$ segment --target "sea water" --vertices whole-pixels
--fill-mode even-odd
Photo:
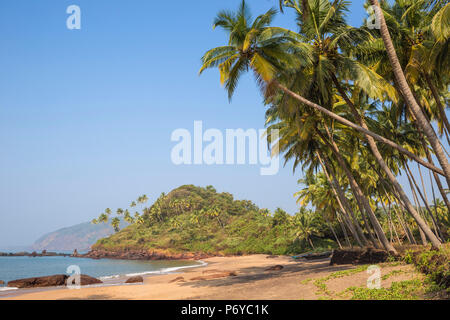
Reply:
[[[176,272],[181,269],[196,267],[205,264],[200,261],[163,260],[153,261],[120,260],[114,259],[99,259],[77,258],[58,256],[52,257],[0,257],[0,280],[4,281],[5,285],[0,285],[0,293],[16,289],[6,287],[7,282],[18,279],[53,275],[60,274],[66,274],[68,266],[77,265],[80,269],[81,273],[97,278],[105,282],[113,283],[112,280],[127,277],[138,275],[163,274]]]

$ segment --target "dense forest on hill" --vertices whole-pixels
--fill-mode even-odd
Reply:
[[[111,236],[100,240],[92,248],[97,249],[158,249],[176,253],[189,252],[198,252],[210,254],[243,254],[256,253],[279,254],[294,254],[308,251],[329,249],[337,246],[336,242],[329,239],[333,236],[319,216],[310,211],[303,209],[293,216],[278,208],[273,214],[268,209],[259,209],[252,201],[234,199],[231,193],[219,193],[211,186],[204,188],[186,184],[166,194],[162,194],[149,208],[143,208],[142,214],[135,223]],[[132,202],[131,208],[136,207],[136,202]],[[118,209],[119,213],[128,211]]]

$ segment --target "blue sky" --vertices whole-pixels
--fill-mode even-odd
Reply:
[[[223,32],[211,28],[213,18],[221,8],[235,9],[240,0],[219,1],[211,0],[182,1],[114,0],[2,0],[0,4],[0,132],[0,246],[29,244],[45,232],[92,219],[108,207],[123,207],[138,196],[145,193],[153,200],[161,193],[183,184],[214,185],[218,190],[232,192],[237,198],[253,200],[258,206],[273,209],[279,206],[290,212],[298,210],[293,195],[298,189],[297,181],[301,176],[300,171],[293,175],[289,165],[274,177],[259,176],[259,166],[174,166],[170,160],[170,152],[174,144],[170,139],[171,132],[178,128],[192,129],[194,120],[202,120],[205,128],[263,128],[265,108],[251,76],[244,77],[231,104],[220,85],[217,72],[212,70],[199,77],[200,57],[208,49],[225,43]],[[66,8],[73,4],[80,6],[82,14],[82,30],[66,29]],[[353,1],[348,21],[357,27],[365,15],[361,1]],[[274,0],[248,0],[254,15],[261,13],[278,3]],[[275,25],[294,28],[292,14],[284,14],[276,18]]]

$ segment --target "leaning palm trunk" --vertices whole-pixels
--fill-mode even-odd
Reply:
[[[335,239],[338,244],[339,248],[341,249],[343,248],[339,239],[333,227],[331,222],[329,221],[324,217],[324,219],[326,222],[328,226],[332,232],[334,237],[335,237]]]
[[[427,159],[428,160],[430,164],[434,165],[433,159],[430,152],[428,148],[428,146],[423,136],[423,134],[420,128],[417,123],[415,116],[413,115],[411,111],[409,113],[413,119],[413,123],[417,129],[417,130],[419,134],[420,140],[426,155]],[[433,175],[441,195],[449,211],[450,211],[450,203],[447,197],[447,193],[445,191],[443,187],[440,179],[438,175],[433,171]]]
[[[395,234],[399,245],[403,244],[402,243],[402,241],[401,241],[397,231],[397,227],[392,217],[392,206],[389,195],[388,195],[386,191],[385,192],[389,205],[388,209],[389,211],[389,217],[392,224],[393,228]]]
[[[383,137],[352,122],[309,100],[290,90],[284,86],[275,81],[272,81],[279,89],[291,97],[299,101],[304,104],[309,106],[315,109],[337,121],[362,133],[370,136],[377,141],[388,145],[409,157],[410,158],[431,170],[441,175],[445,176],[444,171],[443,171],[435,166],[430,164],[411,152],[392,141]]]
[[[332,137],[326,125],[325,127],[329,140],[328,142],[341,167],[343,168],[349,180],[352,189],[362,203],[363,206],[367,214],[374,229],[376,235],[385,249],[389,252],[396,254],[397,252],[387,238],[367,199],[364,195],[361,189],[357,183],[351,172],[340,153],[338,148]],[[369,228],[369,236],[371,234]],[[377,241],[373,241],[375,245]]]
[[[444,131],[450,132],[450,124],[447,117],[445,113],[445,110],[442,104],[437,90],[435,86],[431,80],[429,75],[428,74],[424,72],[423,74],[430,89],[439,111],[440,115],[445,127]]]
[[[449,164],[439,140],[431,125],[427,120],[416,100],[408,84],[397,56],[383,13],[378,0],[370,0],[370,3],[376,8],[375,12],[380,25],[380,31],[392,68],[392,70],[397,81],[400,92],[404,98],[405,102],[412,112],[415,115],[419,125],[428,139],[445,174],[443,175],[446,177],[448,185],[450,186],[450,168]]]
[[[408,233],[411,239],[412,240],[410,240],[412,244],[417,244],[417,243],[407,221],[406,220],[405,212],[407,212],[405,205],[394,188],[392,188],[392,192],[395,197],[400,208],[401,208],[399,217],[402,219]]]
[[[341,228],[344,235],[345,240],[347,245],[347,247],[353,247],[352,243],[350,241],[347,231],[347,229],[344,222],[341,220],[345,219],[340,217],[343,215],[340,211],[337,211],[337,215],[336,216]]]
[[[338,181],[335,174],[330,165],[327,157],[325,155],[322,159],[320,152],[316,152],[317,156],[327,178],[332,187],[342,212],[347,215],[349,229],[357,242],[362,247],[367,244],[367,241],[355,215]],[[353,225],[348,215],[349,211],[354,221]],[[330,177],[328,173],[331,173],[332,179]]]
[[[409,172],[406,172],[408,180],[410,185],[411,191],[413,195],[413,199],[416,207],[420,215],[420,211],[421,211],[419,203],[415,189],[411,179],[408,173]],[[419,228],[419,232],[422,243],[422,244],[426,246],[428,244],[427,241],[426,237],[421,228]]]
[[[437,205],[436,198],[434,190],[433,181],[430,173],[430,178],[432,193],[433,198],[434,208],[436,218],[437,222],[436,220],[438,226],[441,225],[441,224],[437,210]],[[441,233],[441,237],[443,242],[447,241],[446,240],[446,238],[442,232]]]
[[[391,184],[394,186],[408,211],[416,221],[419,227],[429,239],[435,248],[439,248],[442,244],[419,214],[415,209],[398,181],[384,160],[380,152],[379,151],[375,141],[371,136],[365,134],[366,139],[373,154],[378,163],[387,176]],[[333,74],[332,79],[337,89],[342,97],[350,108],[354,116],[362,127],[368,130],[368,128],[363,116],[358,113],[353,103],[348,97],[346,93],[335,76]]]
[[[450,213],[450,203],[448,199],[447,194],[444,189],[441,181],[439,176],[434,172],[433,171],[433,176],[443,200],[445,203]],[[427,158],[430,163],[433,163],[433,160],[430,152],[428,149],[423,137],[422,137],[421,141],[425,151],[426,155]]]
[[[419,187],[407,163],[405,163],[405,165],[407,169],[407,174],[409,171],[409,174],[410,178],[414,185],[416,190],[425,206],[426,209],[431,218],[435,232],[436,236],[438,236],[441,241],[443,241],[443,238],[442,233],[435,217],[432,212],[431,208],[430,208],[426,192],[422,174],[421,170],[419,165],[418,169],[420,176],[422,185],[423,193],[422,192]],[[416,193],[416,197],[417,199],[417,195]]]

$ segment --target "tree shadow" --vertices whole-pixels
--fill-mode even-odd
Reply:
[[[288,276],[297,275],[297,274],[303,278],[311,278],[318,274],[325,272],[331,272],[329,273],[355,268],[351,265],[329,266],[330,258],[323,259],[312,261],[299,261],[298,263],[294,264],[285,265],[282,270],[274,271],[267,271],[268,266],[262,267],[251,267],[229,270],[227,271],[236,271],[238,276],[232,276],[224,278],[206,280],[190,281],[186,278],[187,282],[180,283],[180,286],[187,286],[196,288],[203,287],[219,287],[232,286],[238,284],[254,283],[263,280],[280,278]]]

